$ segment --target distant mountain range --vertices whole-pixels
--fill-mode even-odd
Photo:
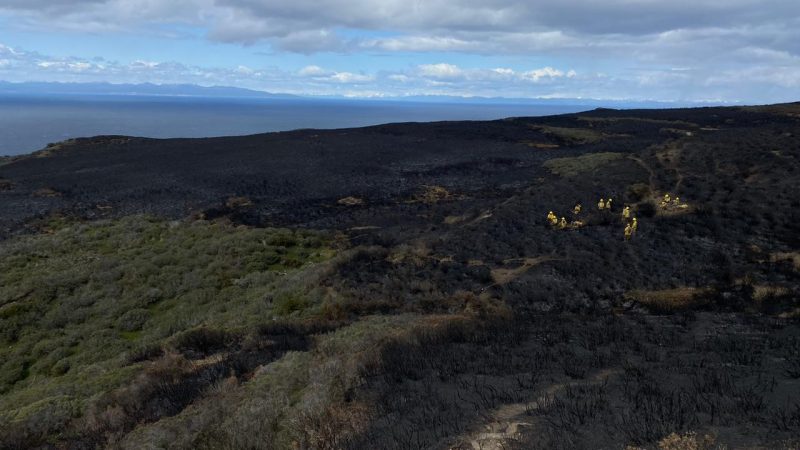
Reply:
[[[227,98],[272,99],[301,99],[305,98],[338,100],[422,102],[430,103],[509,104],[562,105],[580,105],[602,107],[635,108],[657,108],[707,106],[719,106],[721,103],[679,102],[663,102],[655,101],[579,98],[522,98],[428,95],[419,95],[361,98],[334,96],[300,96],[291,94],[267,92],[235,87],[219,86],[208,87],[189,84],[154,84],[150,83],[136,84],[88,83],[30,82],[14,83],[0,80],[0,95],[25,96],[146,96],[181,97]]]
[[[137,84],[87,83],[28,82],[15,83],[0,81],[0,95],[76,95],[83,96],[87,95],[104,96],[158,96],[183,97],[247,98],[299,98],[298,96],[287,94],[277,94],[261,91],[233,87],[215,86],[209,87],[187,84],[166,84],[162,85],[149,83]]]

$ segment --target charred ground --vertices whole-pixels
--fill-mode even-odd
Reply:
[[[89,302],[81,290],[95,275],[73,274],[36,284],[19,278],[6,278],[0,302],[7,360],[1,385],[7,399],[26,402],[0,418],[9,446],[147,446],[257,448],[479,448],[613,448],[696,444],[795,448],[800,422],[800,301],[800,104],[767,107],[654,110],[599,110],[570,115],[485,122],[406,123],[347,130],[305,130],[234,138],[158,140],[123,137],[97,137],[54,144],[36,154],[0,161],[0,224],[4,256],[40,258],[53,243],[85,243],[89,260],[118,245],[131,250],[131,256],[111,266],[126,268],[104,295]],[[67,335],[102,314],[126,356],[101,360],[106,370],[127,374],[77,391],[58,384],[76,370],[77,354],[25,343],[25,336]],[[202,270],[183,261],[195,251],[219,256],[230,273],[210,286],[188,286],[181,271]],[[172,278],[140,277],[141,295],[155,297],[139,305],[133,275],[149,254],[172,257],[158,267],[173,267],[182,287],[171,290]],[[39,325],[34,319],[64,306],[65,301],[100,310]],[[544,219],[550,209],[572,221],[574,204],[583,204],[579,229],[553,230]],[[624,241],[620,210],[630,204],[641,225],[633,240]],[[188,249],[181,235],[212,245],[174,253],[157,239]],[[132,302],[110,312],[100,307],[120,292]],[[665,193],[680,197],[687,208],[660,208]],[[596,210],[599,198],[614,198],[613,211]],[[216,235],[230,235],[227,250],[212,246]],[[89,351],[91,346],[76,334],[70,345]],[[43,393],[33,388],[43,380],[55,387]],[[203,287],[202,308],[189,312]],[[176,310],[192,317],[175,325]],[[59,417],[42,427],[42,415]]]

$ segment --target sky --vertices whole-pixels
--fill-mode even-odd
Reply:
[[[392,97],[438,95],[526,98],[583,98],[644,101],[769,103],[800,100],[800,0],[249,0],[0,0],[0,80],[16,82],[35,81],[224,85],[281,93],[359,97]]]

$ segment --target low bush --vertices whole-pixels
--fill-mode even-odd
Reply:
[[[253,229],[209,222],[168,222],[145,217],[129,217],[118,220],[83,224],[57,220],[50,223],[51,234],[20,236],[0,243],[0,390],[0,411],[15,418],[21,410],[48,408],[48,399],[55,399],[68,390],[81,406],[89,399],[132,382],[142,367],[165,358],[163,348],[195,360],[237,347],[242,337],[234,330],[261,322],[275,314],[264,299],[270,292],[297,292],[297,299],[324,273],[314,265],[333,256],[328,237],[314,232],[273,229]],[[304,309],[306,303],[289,301],[276,309],[282,314]],[[293,276],[308,270],[306,278]],[[195,394],[174,394],[186,399]],[[282,288],[282,283],[292,284],[292,289]],[[303,278],[311,283],[293,284]]]

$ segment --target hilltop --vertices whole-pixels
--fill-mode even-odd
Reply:
[[[678,448],[796,448],[800,422],[800,196],[800,103],[771,106],[646,110],[599,109],[577,114],[480,122],[400,123],[353,129],[292,131],[239,137],[161,140],[113,135],[59,142],[33,154],[0,160],[0,386],[0,448],[240,448]],[[547,222],[549,210],[569,224],[562,229]],[[637,217],[637,232],[625,240],[624,227]],[[612,209],[598,209],[598,200],[612,198]]]

